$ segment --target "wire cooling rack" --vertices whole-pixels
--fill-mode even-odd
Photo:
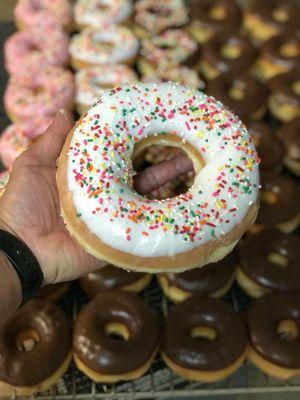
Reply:
[[[150,371],[138,380],[111,385],[96,384],[84,375],[72,364],[68,371],[51,391],[34,396],[35,400],[55,400],[82,399],[86,400],[99,399],[112,399],[116,400],[139,399],[199,398],[203,396],[210,396],[242,394],[248,394],[290,392],[300,392],[300,378],[294,378],[285,382],[271,378],[259,371],[248,362],[233,375],[225,380],[212,384],[202,384],[198,382],[189,382],[173,374],[165,365],[159,354],[154,361]],[[75,282],[71,289],[63,298],[60,305],[70,318],[70,324],[75,319],[78,312],[88,300]],[[169,308],[173,306],[162,294],[154,278],[151,284],[141,295],[153,307],[161,318],[167,315]],[[225,296],[224,301],[229,302],[235,310],[243,314],[250,302],[249,298],[242,293],[235,284],[231,291]]]

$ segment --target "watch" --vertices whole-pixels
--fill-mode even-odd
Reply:
[[[34,296],[42,285],[44,278],[42,270],[36,257],[26,244],[21,240],[12,234],[4,230],[0,229],[0,250],[7,258],[16,272],[20,280],[22,292],[22,305]]]

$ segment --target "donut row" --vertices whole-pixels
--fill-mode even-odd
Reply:
[[[300,375],[300,343],[299,339],[300,297],[299,293],[287,294],[269,293],[252,303],[246,313],[245,320],[226,303],[212,298],[192,297],[173,307],[162,324],[153,309],[135,294],[113,290],[99,294],[81,309],[75,321],[72,339],[68,318],[54,303],[40,299],[32,300],[19,310],[14,317],[6,323],[0,333],[0,394],[29,396],[39,391],[45,391],[55,384],[68,369],[72,356],[78,369],[94,381],[101,383],[112,383],[139,378],[148,371],[159,349],[166,365],[176,374],[186,379],[204,382],[215,382],[229,377],[248,359],[265,373],[280,379],[287,379]]]
[[[0,140],[0,153],[2,164],[7,170],[11,169],[14,161],[34,140],[38,136],[44,133],[51,123],[53,115],[61,108],[73,110],[75,91],[72,72],[66,69],[69,63],[68,49],[69,45],[69,37],[65,29],[71,28],[72,9],[69,1],[48,1],[34,2],[26,0],[19,0],[15,9],[15,22],[19,30],[8,38],[4,46],[4,55],[5,67],[10,76],[4,95],[4,103],[7,114],[13,123],[3,131]]]

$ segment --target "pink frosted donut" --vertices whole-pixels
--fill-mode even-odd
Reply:
[[[5,64],[7,71],[11,74],[22,74],[27,73],[28,70],[36,70],[51,65],[64,66],[68,64],[69,56],[68,52],[69,44],[69,38],[67,34],[63,32],[57,24],[53,23],[46,23],[48,24],[38,25],[31,28],[17,32],[8,38],[4,46]]]
[[[50,67],[37,73],[32,73],[25,77],[11,77],[7,86],[4,96],[4,102],[7,113],[12,121],[19,121],[38,116],[52,116],[61,108],[72,110],[74,105],[74,100],[75,92],[73,76],[71,72],[58,67]]]
[[[22,120],[19,124],[24,133],[29,139],[33,139],[42,134],[46,131],[51,124],[53,120],[53,117],[47,116],[40,116],[38,115],[34,117],[26,120]]]
[[[5,129],[2,134],[0,138],[0,154],[2,163],[6,168],[10,170],[15,160],[30,144],[30,139],[26,136],[24,132],[20,126],[16,124],[12,124]]]
[[[7,170],[0,173],[0,199],[4,193],[4,192],[9,180],[9,170],[8,172]]]
[[[15,17],[16,23],[19,29],[22,29],[36,25],[42,21],[42,23],[53,22],[53,21],[59,24],[64,27],[70,27],[72,20],[72,11],[70,2],[67,0],[19,0],[15,8]]]

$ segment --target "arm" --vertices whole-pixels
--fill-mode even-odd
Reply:
[[[8,260],[1,252],[0,254],[0,327],[17,309],[20,305],[22,301],[21,294],[21,288],[18,276]]]

